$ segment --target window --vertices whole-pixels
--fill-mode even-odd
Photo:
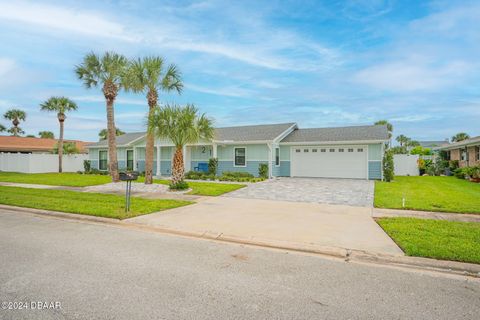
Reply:
[[[358,147],[357,152],[363,152],[363,148],[359,148]]]
[[[126,151],[127,163],[127,170],[133,171],[132,170],[134,169],[133,156],[133,150],[128,150]]]
[[[316,153],[317,151],[317,149],[312,149],[312,152]]]
[[[304,153],[308,153],[309,151],[309,149],[304,149]]]
[[[466,161],[468,157],[467,153],[467,149],[465,148],[466,149],[462,149],[461,154],[461,159],[462,161]]]
[[[348,151],[349,152],[353,152],[355,150],[353,148],[349,148]]]
[[[326,152],[326,149],[321,149],[320,151],[322,152]]]
[[[302,151],[300,149],[296,149],[296,152],[299,153]]]
[[[234,151],[235,155],[234,164],[236,166],[246,166],[246,149],[244,148],[235,148]]]
[[[345,149],[341,148],[337,151],[342,152],[344,152],[344,150]]]
[[[280,150],[279,148],[275,148],[275,165],[278,166],[280,165]]]
[[[99,151],[99,170],[107,170],[107,152],[106,150],[103,150]]]
[[[335,152],[335,149],[331,148],[333,149],[329,149],[329,152]]]
[[[479,161],[480,161],[480,146],[477,146],[476,149],[476,160]]]

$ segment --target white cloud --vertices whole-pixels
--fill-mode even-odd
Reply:
[[[405,60],[404,61],[385,63],[371,66],[360,71],[354,75],[353,80],[359,83],[367,85],[378,89],[396,92],[423,91],[435,90],[454,85],[462,81],[468,75],[471,68],[467,63],[460,61],[448,62],[442,65],[431,64],[421,61]]]
[[[11,59],[5,58],[1,58],[0,56],[0,77],[4,77],[5,76],[9,73],[14,70],[15,66],[15,61]]]
[[[246,97],[252,95],[252,91],[245,89],[233,86],[229,87],[215,88],[209,88],[201,86],[190,84],[185,85],[186,89],[187,89],[199,92],[216,95],[222,96],[235,97]]]
[[[73,8],[64,8],[50,5],[19,1],[13,2],[0,2],[0,19],[9,20],[17,23],[34,25],[38,27],[42,27],[57,30],[63,33],[76,33],[98,37],[110,37],[130,41],[137,40],[133,35],[125,33],[125,28],[120,24],[110,20],[103,16],[95,12],[84,11]]]

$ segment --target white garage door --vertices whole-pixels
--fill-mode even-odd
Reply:
[[[339,178],[356,178],[367,179],[367,154],[368,150],[366,146],[354,146],[304,146],[292,147],[292,161],[291,175],[295,177],[316,177]]]

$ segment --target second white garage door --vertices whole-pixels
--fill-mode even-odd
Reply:
[[[316,177],[339,178],[350,178],[367,179],[367,169],[368,159],[367,154],[368,150],[366,146],[299,146],[297,147],[292,147],[291,154],[291,176],[296,177]]]

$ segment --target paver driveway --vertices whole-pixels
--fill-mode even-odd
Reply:
[[[357,206],[368,207],[373,207],[374,182],[369,180],[349,179],[304,178],[277,178],[258,183],[251,184],[246,187],[224,195],[228,197],[275,200],[285,201],[308,202]]]

